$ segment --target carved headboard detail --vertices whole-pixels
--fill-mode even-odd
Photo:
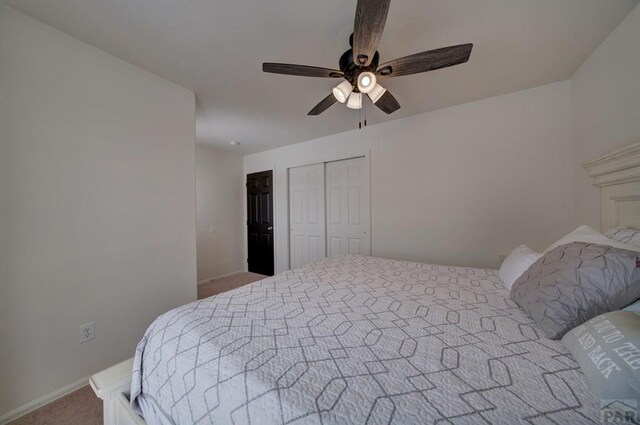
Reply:
[[[600,188],[601,199],[602,232],[614,227],[622,225],[640,228],[640,141],[629,146],[584,163],[583,166],[594,180],[594,185]]]

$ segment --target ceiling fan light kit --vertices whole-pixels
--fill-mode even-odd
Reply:
[[[381,84],[376,84],[367,94],[368,94],[368,96],[374,104],[381,98],[386,91],[387,90],[380,85]]]
[[[375,74],[369,71],[364,71],[359,74],[357,78],[357,84],[358,90],[362,93],[369,93],[374,88],[377,83],[377,80]]]
[[[355,109],[357,110],[362,108],[362,93],[354,92],[353,91],[349,97],[349,98],[346,106],[351,109]]]
[[[349,97],[353,90],[353,86],[350,82],[345,80],[333,89],[333,94],[337,100],[341,103],[345,103]]]
[[[333,88],[332,92],[313,108],[307,115],[319,115],[337,102],[344,103],[351,109],[362,109],[362,93],[366,94],[379,109],[388,114],[400,109],[400,105],[392,94],[378,83],[380,79],[409,75],[436,70],[464,63],[469,60],[473,45],[469,43],[431,50],[396,59],[379,65],[380,54],[377,50],[384,28],[391,0],[358,0],[357,2],[353,33],[349,40],[351,48],[342,54],[339,60],[339,70],[303,65],[276,63],[263,63],[263,72],[298,76],[328,78],[344,78],[342,82]]]

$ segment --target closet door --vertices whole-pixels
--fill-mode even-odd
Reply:
[[[370,255],[370,193],[368,165],[364,157],[353,159],[326,163],[327,241],[327,253],[329,257],[345,254],[353,254]]]
[[[325,258],[326,254],[325,209],[325,189],[324,164],[315,164],[308,166],[298,167],[289,169],[290,245],[290,267],[295,268]]]

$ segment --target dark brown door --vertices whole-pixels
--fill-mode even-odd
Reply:
[[[247,208],[248,218],[247,222],[248,236],[248,271],[270,276],[274,274],[273,205],[272,170],[247,175]]]

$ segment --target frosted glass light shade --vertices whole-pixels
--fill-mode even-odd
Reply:
[[[386,91],[386,89],[381,86],[382,85],[376,84],[373,88],[368,94],[369,97],[374,104],[381,98]]]
[[[360,93],[353,92],[349,97],[348,101],[346,106],[351,109],[361,109],[362,107],[362,94]]]
[[[368,71],[366,71],[359,74],[357,81],[358,88],[361,93],[368,93],[373,90],[376,85],[377,81],[375,74]]]
[[[345,103],[349,97],[352,92],[353,88],[350,82],[345,80],[337,86],[333,88],[333,94],[337,100],[341,103]]]

